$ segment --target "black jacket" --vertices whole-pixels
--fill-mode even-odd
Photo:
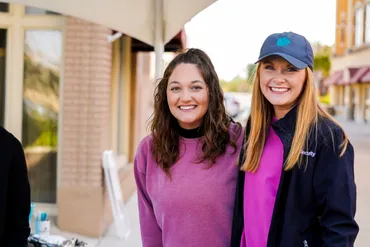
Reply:
[[[356,186],[354,180],[354,151],[352,145],[349,143],[344,155],[339,158],[340,150],[339,146],[343,139],[343,130],[333,122],[325,118],[319,118],[317,131],[312,131],[309,137],[307,150],[302,150],[303,162],[308,160],[307,167],[300,168],[296,167],[289,171],[283,170],[273,212],[272,220],[269,232],[267,247],[353,247],[359,228],[354,219],[356,208]],[[240,171],[238,177],[236,196],[234,210],[231,247],[239,247],[244,224],[243,215],[243,193],[245,173]],[[284,160],[286,159],[291,147],[292,139],[294,134],[297,112],[295,108],[283,118],[273,123],[272,126],[284,145]],[[249,131],[248,125],[245,132],[247,139]],[[243,153],[238,163],[242,164]]]
[[[0,246],[5,247],[22,247],[27,246],[27,239],[30,233],[29,223],[28,220],[30,209],[30,189],[24,152],[21,143],[11,134],[1,127],[0,128]]]

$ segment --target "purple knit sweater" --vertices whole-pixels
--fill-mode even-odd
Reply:
[[[180,143],[180,159],[171,169],[172,182],[157,164],[152,154],[151,136],[145,137],[138,147],[135,159],[135,177],[138,189],[138,198],[142,243],[142,247],[203,247],[207,246],[218,247],[224,247],[229,246],[230,242],[235,189],[238,169],[236,165],[242,143],[243,133],[237,138],[237,148],[235,152],[231,146],[227,147],[226,153],[218,157],[215,164],[208,170],[206,163],[196,163],[197,156],[201,151],[202,138],[189,139],[181,138]],[[230,131],[234,133],[237,125],[231,124]]]

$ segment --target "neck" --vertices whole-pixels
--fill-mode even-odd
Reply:
[[[192,139],[193,138],[198,138],[204,135],[204,130],[202,125],[196,128],[190,129],[186,129],[182,128],[179,124],[178,128],[180,137],[188,138]]]
[[[274,106],[274,117],[278,120],[282,118],[293,108],[294,108],[295,105],[294,105],[290,107],[282,107]]]

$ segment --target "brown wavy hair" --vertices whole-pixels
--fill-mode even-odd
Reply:
[[[171,113],[168,105],[166,92],[169,78],[176,67],[180,64],[193,64],[197,66],[208,88],[209,99],[208,108],[203,120],[204,138],[204,142],[202,147],[203,155],[199,158],[198,163],[209,161],[209,168],[214,164],[217,157],[225,152],[227,145],[231,145],[237,151],[236,141],[240,134],[242,129],[239,123],[237,130],[230,137],[229,127],[232,119],[227,116],[225,110],[223,92],[220,85],[218,76],[210,59],[206,53],[199,49],[192,48],[181,52],[169,63],[164,72],[164,76],[160,80],[155,90],[154,103],[154,110],[150,124],[152,136],[152,151],[157,163],[164,171],[170,177],[170,169],[177,161],[179,157],[180,136],[178,130],[178,124],[177,120]]]

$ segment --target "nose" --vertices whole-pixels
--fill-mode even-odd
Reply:
[[[275,77],[274,80],[276,83],[280,84],[285,82],[286,80],[284,77],[280,76],[279,77]]]
[[[286,79],[283,73],[279,71],[276,71],[275,76],[274,74],[273,80],[275,83],[280,84],[286,82]]]
[[[181,94],[181,100],[185,102],[187,102],[191,100],[191,92],[188,91],[190,90],[183,90]]]

